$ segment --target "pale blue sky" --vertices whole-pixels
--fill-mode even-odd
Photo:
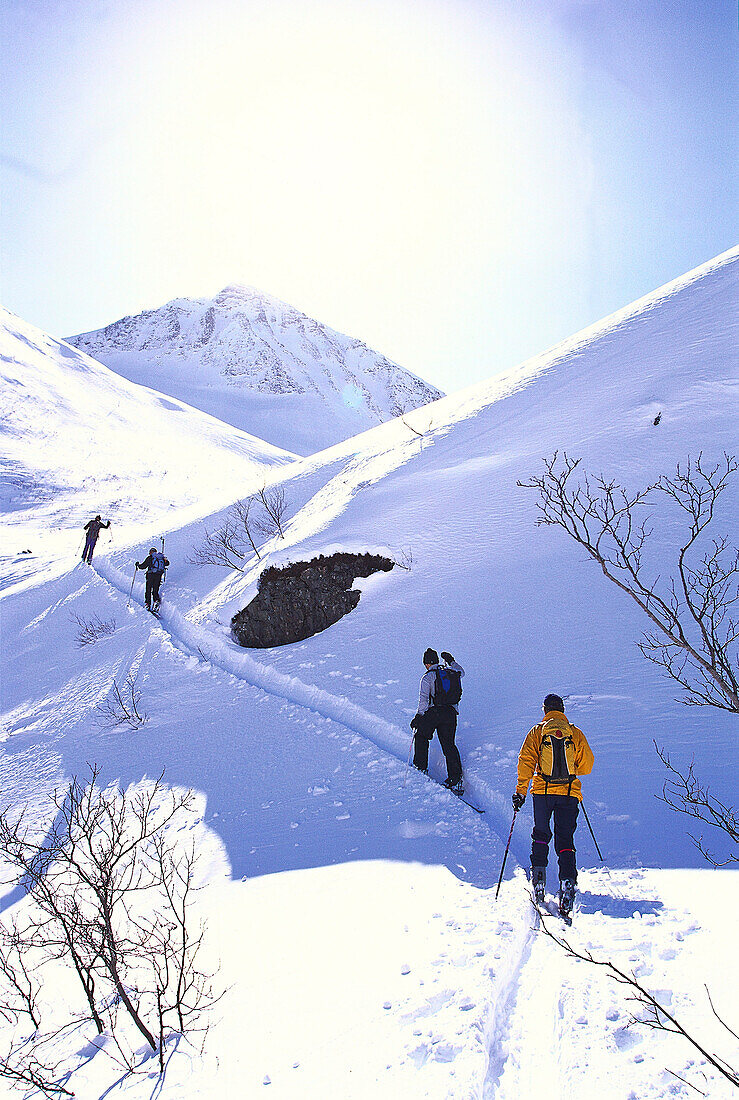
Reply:
[[[736,14],[734,0],[229,0],[0,0],[0,145],[0,298],[5,306],[56,335],[71,335],[180,296],[207,296],[232,282],[254,285],[367,342],[447,391],[492,376],[736,244]]]

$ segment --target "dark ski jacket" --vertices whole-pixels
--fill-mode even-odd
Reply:
[[[136,569],[146,569],[147,573],[160,573],[165,571],[159,568],[152,559],[152,555],[150,553],[142,563],[136,562]],[[164,568],[169,566],[169,561],[161,552],[157,552],[156,556],[159,560],[164,562]]]
[[[88,541],[96,541],[102,528],[106,529],[110,527],[110,519],[106,522],[95,518],[85,523],[84,528],[87,532],[87,537]]]

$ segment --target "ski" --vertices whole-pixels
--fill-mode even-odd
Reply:
[[[461,795],[456,795],[457,798],[475,811],[479,814],[484,814],[485,810],[475,805]]]
[[[562,911],[556,899],[550,895],[551,900],[544,899],[540,901],[537,900],[535,893],[532,893],[533,904],[538,916],[541,918],[547,916],[558,917],[568,927],[572,927],[572,913],[568,914]]]
[[[438,783],[443,789],[447,790],[462,802],[479,814],[484,814],[485,810],[477,806],[464,797],[464,795],[456,792],[445,784],[443,783]],[[432,781],[436,782],[438,781],[434,780]]]
[[[463,794],[457,794],[450,788],[443,783],[438,781],[429,775],[427,771],[421,772],[430,780],[443,789],[454,795],[457,799],[465,804],[479,814],[485,814],[485,809],[477,806],[465,798]]]

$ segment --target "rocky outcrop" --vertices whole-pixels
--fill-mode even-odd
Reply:
[[[231,623],[234,636],[241,646],[252,648],[264,648],[301,641],[326,629],[356,607],[360,598],[360,592],[352,588],[355,578],[369,576],[375,572],[392,570],[394,562],[380,555],[346,553],[342,552],[326,556],[322,555],[307,562],[299,562],[283,568],[269,567],[260,576],[257,595],[248,606],[234,615]]]

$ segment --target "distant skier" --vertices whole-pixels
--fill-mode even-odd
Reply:
[[[531,855],[532,879],[536,900],[540,904],[544,902],[549,846],[551,838],[550,819],[554,814],[554,843],[559,862],[560,910],[564,916],[569,916],[574,905],[577,877],[574,837],[582,791],[578,776],[590,774],[594,761],[594,755],[582,731],[566,719],[562,697],[549,693],[543,703],[544,721],[534,726],[526,736],[519,754],[517,787],[512,799],[514,810],[519,811],[524,803],[529,784],[533,776],[532,793],[534,820]]]
[[[100,513],[84,525],[84,528],[87,533],[86,540],[82,556],[82,560],[91,564],[94,551],[99,535],[101,529],[106,529],[110,527],[110,520],[104,523],[101,518]]]
[[[136,562],[136,569],[146,569],[145,601],[147,610],[156,613],[161,603],[160,588],[165,571],[170,563],[163,553],[151,546],[148,557],[142,563]]]
[[[443,666],[439,661],[439,657],[435,650],[428,648],[423,655],[423,661],[426,671],[421,679],[418,710],[410,724],[415,733],[413,766],[427,774],[430,743],[436,731],[445,759],[448,773],[444,786],[461,796],[464,792],[462,767],[459,753],[455,743],[459,702],[462,693],[461,680],[465,673],[449,652],[442,652]]]

